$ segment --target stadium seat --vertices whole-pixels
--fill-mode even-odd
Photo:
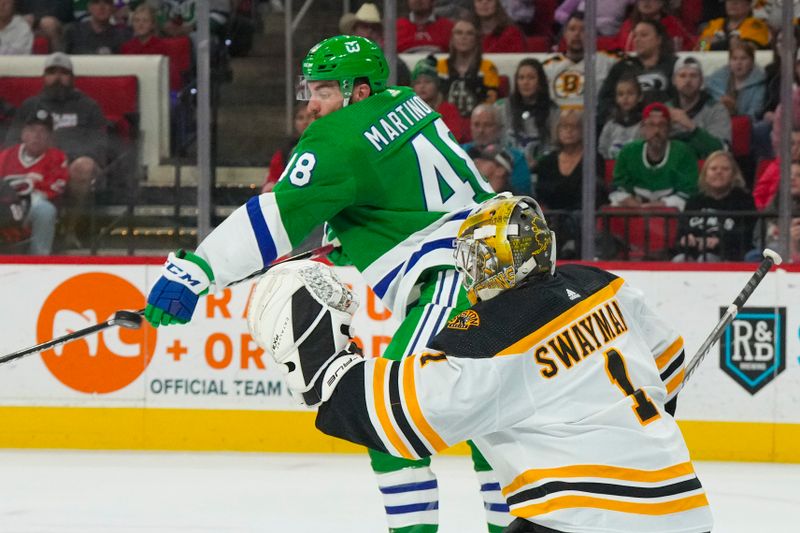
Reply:
[[[549,36],[536,35],[526,36],[526,48],[528,52],[535,53],[546,53],[550,51],[550,43],[551,41]]]
[[[765,172],[767,168],[775,159],[765,159],[763,158],[758,161],[755,172],[756,182],[760,176]]]
[[[697,34],[698,26],[702,17],[703,6],[703,2],[695,1],[682,1],[678,15],[681,20],[689,32]]]
[[[604,178],[606,185],[610,188],[614,178],[613,173],[616,161],[615,159],[605,159],[605,171]]]
[[[46,37],[42,36],[36,36],[34,39],[32,49],[32,53],[36,55],[46,55],[51,52],[50,41]]]
[[[649,208],[641,210],[642,215],[626,214],[631,212],[630,208],[605,206],[600,209],[596,228],[599,234],[607,232],[627,244],[627,251],[624,258],[636,260],[651,259],[663,259],[667,258],[677,239],[678,227],[678,217],[674,216],[680,211],[675,208]]]
[[[502,74],[499,78],[498,98],[504,98],[509,96],[510,92],[510,77]]]
[[[539,43],[544,43],[544,50],[534,50],[530,48],[531,44],[528,40],[529,52],[544,52],[549,51],[550,44],[553,40],[553,30],[554,16],[560,0],[537,0],[535,3],[535,14],[533,19],[527,27],[523,28],[526,35],[540,38]],[[543,46],[535,43],[538,41],[534,41],[535,46]]]
[[[130,127],[136,125],[138,113],[138,79],[134,76],[75,76],[75,87],[95,100],[100,107],[104,115],[114,127],[115,131],[124,139],[130,139],[137,133]],[[0,85],[0,98],[17,108],[29,97],[38,93],[42,90],[43,81],[42,77],[2,77]]]
[[[747,115],[736,115],[731,117],[732,142],[731,151],[735,157],[747,156],[750,152],[752,129],[751,118]]]

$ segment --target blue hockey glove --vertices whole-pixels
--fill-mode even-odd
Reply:
[[[144,316],[154,328],[160,325],[185,324],[191,319],[199,297],[207,292],[210,285],[214,280],[213,272],[207,262],[200,257],[190,252],[179,249],[177,253],[170,253],[163,269],[161,278],[157,281],[149,293]]]

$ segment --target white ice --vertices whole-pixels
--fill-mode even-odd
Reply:
[[[278,533],[380,533],[386,531],[381,502],[366,455],[334,455],[61,451],[11,451],[0,451],[0,533],[230,533],[261,532]],[[800,532],[800,465],[696,462],[696,469],[709,495],[718,533]],[[467,457],[434,457],[433,468],[439,474],[441,533],[480,533],[485,531],[477,482]]]

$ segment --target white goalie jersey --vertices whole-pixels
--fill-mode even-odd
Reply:
[[[551,279],[524,284],[455,316],[435,339],[430,353],[416,354],[398,362],[372,358],[346,374],[317,415],[317,426],[326,433],[406,458],[424,457],[471,438],[495,470],[512,514],[557,531],[595,532],[703,533],[711,530],[712,520],[705,493],[694,471],[682,434],[665,405],[676,397],[684,377],[683,339],[648,309],[640,293],[613,274],[590,267],[569,265],[560,267]]]

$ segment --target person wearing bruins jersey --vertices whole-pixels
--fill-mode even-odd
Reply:
[[[585,72],[583,39],[584,29],[583,12],[574,12],[564,26],[563,37],[566,48],[565,52],[556,54],[548,58],[543,65],[550,87],[550,97],[562,110],[571,109],[582,110],[584,105],[584,78]],[[596,87],[599,89],[611,68],[618,60],[618,56],[599,50],[595,57]]]
[[[505,499],[515,519],[506,532],[589,533],[607,532],[698,533],[711,531],[712,519],[708,502],[673,414],[684,373],[683,338],[648,307],[641,293],[615,274],[590,266],[567,265],[556,268],[554,238],[537,203],[531,197],[516,197],[504,193],[473,208],[458,232],[455,261],[473,306],[451,319],[426,350],[397,361],[361,358],[348,341],[350,320],[356,306],[352,294],[327,266],[311,262],[283,264],[269,271],[256,288],[248,314],[251,334],[284,371],[289,389],[299,396],[320,401],[315,425],[325,433],[408,458],[426,457],[471,437],[494,467]]]

